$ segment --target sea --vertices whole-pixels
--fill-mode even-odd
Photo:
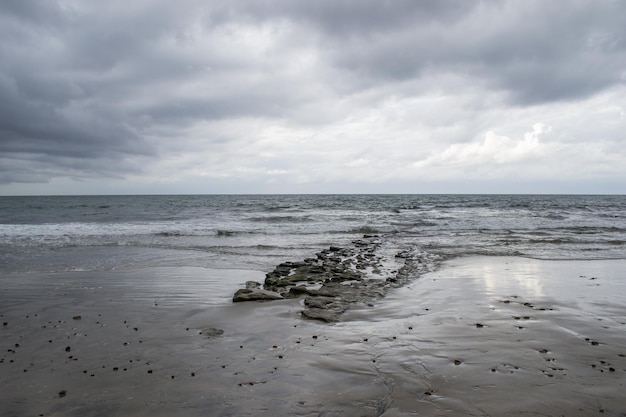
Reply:
[[[153,267],[202,267],[206,268],[269,271],[281,262],[305,259],[330,246],[345,246],[366,235],[377,235],[399,250],[411,248],[441,259],[475,255],[498,256],[517,256],[541,259],[578,260],[626,259],[626,196],[617,195],[124,195],[120,196],[28,196],[0,197],[0,273],[126,270]]]

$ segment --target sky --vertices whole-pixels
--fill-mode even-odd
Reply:
[[[541,193],[626,194],[626,1],[617,0],[481,0],[316,0],[132,0],[85,1],[81,0],[3,0],[0,4],[0,195],[87,194],[340,193]]]

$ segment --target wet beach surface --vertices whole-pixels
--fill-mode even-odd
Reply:
[[[250,280],[263,281],[262,272],[187,268],[150,268],[125,271],[6,275],[0,280],[0,380],[4,388],[0,394],[2,416],[243,416],[247,415],[352,416],[469,415],[492,416],[529,414],[553,416],[626,415],[623,393],[626,380],[626,261],[545,261],[508,257],[473,257],[456,259],[367,305],[354,305],[334,324],[301,319],[304,298],[262,302],[231,303],[232,293]]]

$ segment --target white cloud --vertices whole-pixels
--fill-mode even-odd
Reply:
[[[482,140],[464,144],[452,144],[441,152],[432,155],[426,159],[415,163],[415,167],[422,167],[446,165],[459,166],[470,166],[492,164],[498,165],[516,163],[536,158],[540,158],[550,151],[550,146],[540,142],[540,138],[546,133],[551,131],[551,127],[538,123],[533,126],[533,130],[525,133],[522,139],[514,139],[488,130]]]

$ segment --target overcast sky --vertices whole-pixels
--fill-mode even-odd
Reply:
[[[265,193],[626,193],[626,0],[543,1],[527,0],[324,0],[308,1],[286,0],[106,0],[3,0],[0,4],[0,194]]]

